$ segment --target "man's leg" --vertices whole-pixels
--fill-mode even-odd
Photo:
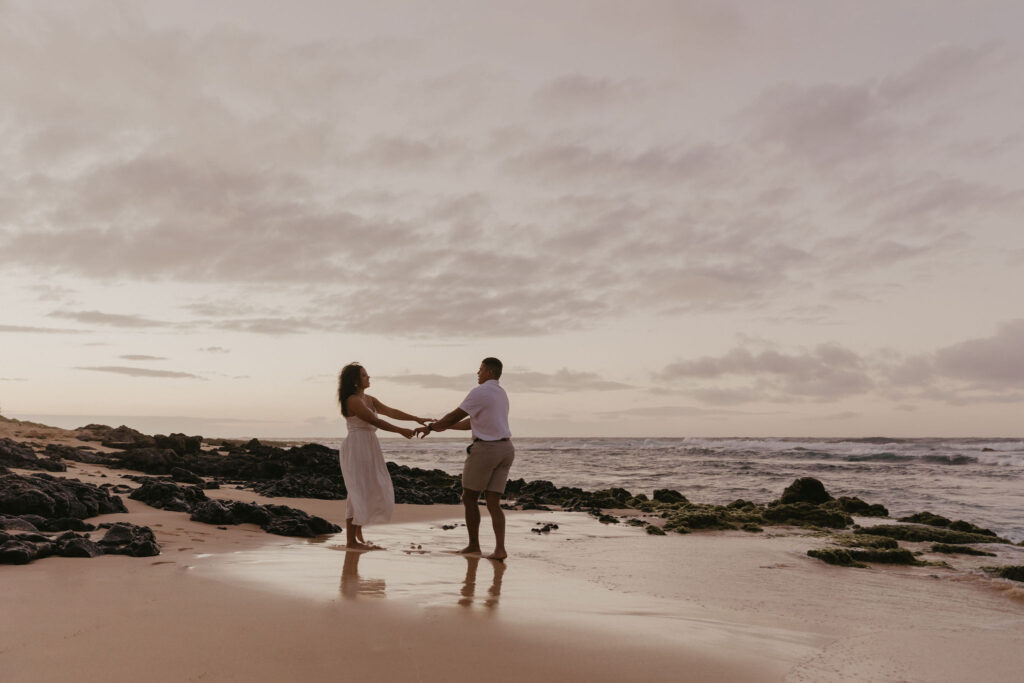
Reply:
[[[479,542],[480,513],[477,502],[481,492],[464,488],[462,498],[465,511],[465,518],[469,540],[469,545],[460,551],[460,553],[477,553],[481,552]]]
[[[500,504],[502,493],[491,491],[484,492],[488,511],[490,515],[495,536],[495,551],[486,557],[489,559],[502,560],[506,558],[507,554],[504,543],[505,533],[505,516]]]

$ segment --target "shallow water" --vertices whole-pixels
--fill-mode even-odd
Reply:
[[[763,503],[775,499],[794,478],[812,476],[820,479],[834,496],[849,495],[885,505],[895,517],[926,510],[954,519],[965,519],[1018,542],[1024,538],[1024,521],[1019,514],[1024,483],[1024,439],[810,439],[788,438],[762,439],[620,439],[524,438],[515,440],[517,455],[511,476],[529,480],[546,479],[560,486],[575,486],[590,490],[617,487],[649,495],[656,488],[676,489],[695,502],[722,504],[741,498]],[[466,440],[430,438],[416,441],[381,439],[386,458],[403,465],[461,473]],[[340,439],[305,439],[334,447],[340,447]]]

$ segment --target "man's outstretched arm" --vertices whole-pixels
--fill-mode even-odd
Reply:
[[[438,432],[450,429],[466,430],[470,429],[470,420],[468,414],[460,408],[456,408],[437,421],[426,426],[416,429],[415,432],[422,437],[434,430]]]

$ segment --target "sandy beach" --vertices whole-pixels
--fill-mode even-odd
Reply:
[[[653,537],[636,527],[602,524],[583,512],[509,511],[509,559],[503,563],[454,554],[464,540],[458,505],[398,505],[392,523],[367,529],[367,537],[388,549],[365,553],[345,552],[343,535],[306,539],[273,536],[252,525],[221,527],[189,521],[187,513],[160,510],[124,497],[128,512],[90,518],[91,523],[126,521],[152,528],[162,549],[157,557],[45,558],[24,566],[0,566],[0,672],[4,681],[234,681],[325,680],[794,681],[993,681],[1014,679],[1024,666],[1024,591],[1010,582],[934,566],[857,569],[829,566],[805,554],[827,541],[803,529],[773,527],[760,534],[724,531]],[[269,498],[229,487],[208,491],[209,497],[288,505],[342,523],[344,501]],[[0,436],[37,444],[54,441],[81,446],[66,432],[6,423]],[[69,462],[64,476],[91,483],[136,484],[104,466]],[[971,558],[982,564],[1024,564],[1024,547],[993,545],[999,558]],[[544,524],[558,524],[546,533],[534,532]]]

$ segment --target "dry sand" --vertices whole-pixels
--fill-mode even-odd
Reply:
[[[26,566],[0,566],[0,681],[325,681],[350,680],[469,681],[996,681],[1017,680],[1024,669],[1024,592],[1005,582],[933,567],[853,569],[832,567],[806,556],[807,548],[825,545],[825,539],[772,529],[761,536],[732,531],[652,538],[636,527],[602,525],[586,514],[511,511],[508,516],[510,559],[503,564],[454,554],[464,540],[464,528],[443,529],[443,525],[462,521],[458,506],[397,506],[392,524],[366,528],[367,537],[388,547],[387,551],[347,553],[341,536],[311,540],[274,537],[251,525],[221,528],[189,521],[186,514],[158,510],[125,498],[129,513],[92,518],[91,522],[126,520],[152,527],[163,549],[160,557],[47,558]],[[267,498],[231,488],[207,492],[211,496],[291,505],[338,522],[344,521],[343,501]],[[120,481],[119,473],[99,466],[74,464],[65,475],[96,483]],[[68,433],[33,431],[0,423],[0,437],[73,440]],[[1002,546],[991,564],[1024,564],[1024,549]],[[544,535],[530,530],[552,521],[560,527]],[[491,537],[484,514],[483,542]]]

